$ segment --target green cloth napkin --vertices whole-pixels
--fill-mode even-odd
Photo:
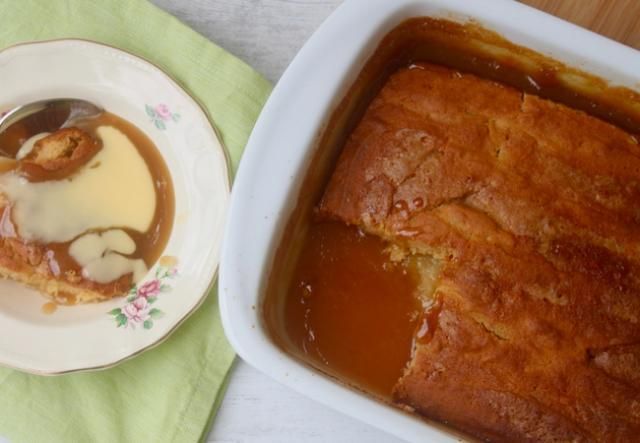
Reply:
[[[224,336],[218,311],[217,294],[214,289],[200,309],[164,343],[134,359],[108,370],[51,377],[38,377],[0,367],[0,436],[15,442],[194,442],[204,438],[224,391],[225,378],[235,356]],[[154,6],[142,0],[0,0],[0,49],[19,42],[71,37],[83,38],[110,44],[146,58],[165,70],[206,107],[229,151],[234,171],[259,112],[271,89],[269,83],[248,66]]]

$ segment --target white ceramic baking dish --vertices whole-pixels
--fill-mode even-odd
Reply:
[[[640,52],[511,0],[347,0],[326,21],[305,45],[291,64],[274,90],[253,131],[240,166],[233,189],[231,207],[223,246],[219,285],[222,319],[228,338],[239,355],[250,364],[282,383],[318,401],[410,441],[456,441],[459,437],[438,425],[433,425],[374,400],[310,368],[282,351],[270,338],[261,319],[261,299],[274,256],[285,226],[297,199],[320,135],[330,116],[384,35],[401,22],[412,17],[427,16],[463,22],[472,19],[509,40],[572,66],[608,80],[612,84],[640,88]]]

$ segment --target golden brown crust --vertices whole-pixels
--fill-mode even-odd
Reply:
[[[15,261],[6,261],[4,257],[0,261],[0,277],[17,281],[32,287],[50,298],[58,304],[70,305],[103,301],[125,294],[131,286],[131,274],[122,277],[116,281],[105,284],[99,284],[74,275],[54,276],[47,272],[44,264],[35,268],[19,266]]]
[[[628,133],[585,114],[493,82],[422,63],[414,68],[400,70],[390,78],[348,141],[318,210],[322,216],[345,221],[418,253],[433,255],[442,261],[434,296],[438,301],[431,332],[417,343],[412,362],[394,390],[398,403],[492,441],[632,441],[640,431],[640,271],[640,145]]]
[[[39,290],[61,304],[67,304],[84,303],[105,300],[126,293],[132,285],[132,274],[125,275],[111,282],[103,284],[92,281],[82,277],[79,267],[62,272],[60,270],[59,257],[56,257],[54,245],[44,245],[26,242],[16,236],[14,227],[8,227],[10,222],[7,215],[11,211],[5,207],[0,207],[0,211],[3,215],[1,231],[3,235],[0,239],[0,277],[9,278],[26,284]]]

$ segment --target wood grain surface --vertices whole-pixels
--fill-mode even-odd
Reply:
[[[579,25],[640,50],[640,0],[520,0],[525,3]]]

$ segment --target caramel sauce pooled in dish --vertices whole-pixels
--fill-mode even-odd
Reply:
[[[362,234],[357,229],[333,222],[312,224],[285,300],[285,313],[287,334],[304,359],[322,367],[329,372],[345,376],[358,387],[387,399],[410,357],[414,332],[418,326],[420,304],[414,294],[418,282],[411,264],[404,262],[390,263],[384,242],[372,236]]]

